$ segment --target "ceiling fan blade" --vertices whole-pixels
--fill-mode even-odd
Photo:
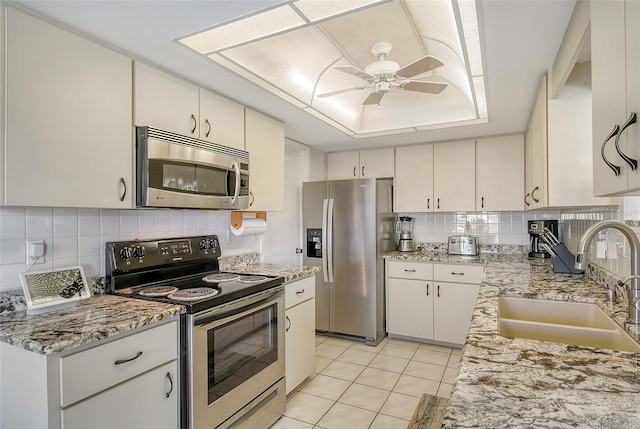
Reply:
[[[436,82],[414,81],[409,81],[398,86],[404,90],[411,91],[427,93],[438,94],[444,90],[449,84]]]
[[[375,105],[380,104],[381,101],[385,93],[381,93],[371,92],[368,97],[364,100],[363,105]]]
[[[337,67],[334,67],[334,69],[345,73],[360,77],[361,78],[369,80],[370,79],[377,79],[377,77],[357,68],[350,66],[341,66]]]
[[[324,98],[333,96],[351,91],[362,90],[371,86],[366,86],[362,85],[364,86],[360,86],[349,88],[347,88],[339,90],[321,94],[315,95],[319,98]]]
[[[434,69],[435,69],[444,65],[444,63],[439,59],[429,55],[424,57],[399,69],[396,73],[397,76],[406,78],[410,78]]]

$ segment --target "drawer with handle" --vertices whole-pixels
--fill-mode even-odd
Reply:
[[[388,271],[387,273],[388,277],[399,278],[429,280],[433,280],[433,263],[398,261],[388,261],[387,266]]]
[[[177,358],[178,322],[174,321],[163,325],[132,334],[116,340],[60,358],[60,395],[61,407],[65,407],[144,372]]]
[[[451,282],[460,283],[481,284],[484,273],[484,265],[480,264],[469,265],[461,264],[434,264],[434,277],[435,281]]]
[[[285,284],[285,310],[295,305],[303,302],[314,297],[315,295],[315,277],[311,276]]]

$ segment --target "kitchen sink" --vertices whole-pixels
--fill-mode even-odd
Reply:
[[[636,342],[600,308],[596,304],[507,297],[499,297],[498,314],[498,331],[500,335],[513,338],[522,338],[585,346],[640,353],[640,345]]]

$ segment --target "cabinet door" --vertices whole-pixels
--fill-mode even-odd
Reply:
[[[524,172],[524,139],[522,135],[499,137],[478,140],[476,150],[476,191],[476,210],[485,211],[500,211],[523,210]]]
[[[526,163],[528,183],[526,185],[526,195],[525,199],[526,209],[535,209],[547,206],[546,200],[547,186],[546,178],[547,164],[547,102],[547,81],[546,76],[544,76],[538,92],[528,128],[528,137],[526,153],[527,159]]]
[[[327,157],[327,176],[329,180],[342,179],[354,179],[360,177],[359,168],[360,163],[359,158],[359,151],[351,151],[347,152],[329,153]]]
[[[591,51],[592,55],[591,70],[592,77],[593,183],[594,195],[601,196],[626,190],[629,168],[616,152],[614,138],[610,139],[605,146],[604,155],[610,162],[620,168],[620,173],[617,177],[613,170],[604,162],[601,152],[603,144],[616,125],[626,121],[626,96],[625,31],[625,1],[591,1]],[[620,135],[619,144],[622,151],[627,154],[627,132]]]
[[[387,285],[387,333],[392,334],[422,339],[433,339],[434,329],[433,309],[434,295],[433,282],[428,281],[390,278]]]
[[[361,178],[394,178],[394,148],[386,148],[382,149],[360,151],[359,155],[360,165],[359,172]]]
[[[208,91],[200,89],[200,138],[209,141],[226,146],[244,150],[245,146],[244,111],[244,106]]]
[[[143,126],[150,126],[192,137],[199,138],[199,88],[195,85],[188,82],[136,61],[134,65],[134,125]]]
[[[423,145],[398,147],[395,151],[394,205],[394,212],[429,212],[434,210],[433,187],[433,144],[427,144]]]
[[[638,78],[640,75],[640,2],[631,0],[625,3],[626,21],[626,68],[627,118],[634,112],[640,115],[640,82]],[[640,121],[635,124],[627,128],[623,133],[625,136],[627,144],[627,155],[640,162]],[[640,188],[640,170],[636,169],[634,172],[630,172],[627,185],[629,189],[636,189]]]
[[[475,284],[435,282],[434,315],[434,340],[439,341],[456,344],[464,344],[470,326],[478,295],[480,286]]]
[[[309,299],[302,303],[294,306],[286,310],[285,317],[286,340],[285,345],[286,389],[287,394],[313,373],[315,366],[315,299]]]
[[[284,162],[285,148],[284,123],[249,109],[246,109],[245,133],[246,137],[246,149],[250,154],[250,187],[251,197],[250,210],[269,211],[284,211]]]
[[[67,408],[61,411],[63,429],[102,429],[125,428],[174,429],[179,427],[178,413],[179,405],[179,383],[177,367],[177,361],[174,360],[151,371],[145,373]]]
[[[434,144],[434,183],[435,211],[443,212],[458,211],[475,211],[475,140],[462,141]]]
[[[129,208],[133,207],[133,150],[131,126],[131,59],[9,7],[6,18],[6,160],[6,204],[24,206]]]

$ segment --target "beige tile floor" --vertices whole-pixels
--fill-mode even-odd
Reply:
[[[288,395],[285,415],[271,429],[304,429],[308,428],[341,429],[406,429],[421,396],[425,393],[448,398],[457,373],[461,350],[409,341],[385,338],[375,348],[358,342],[316,335],[316,368],[312,376]]]

